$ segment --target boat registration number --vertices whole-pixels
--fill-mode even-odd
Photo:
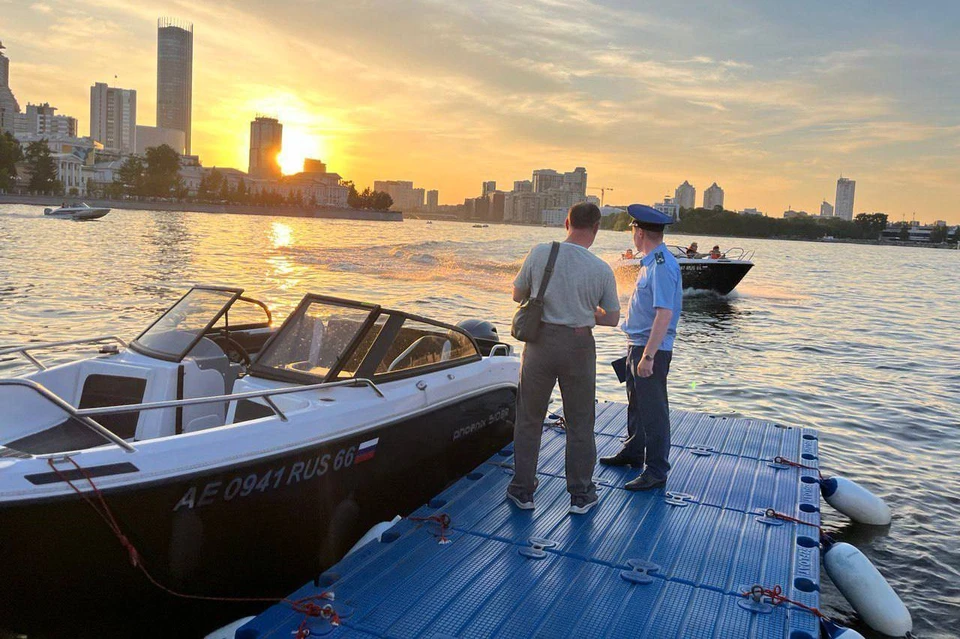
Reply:
[[[211,481],[203,485],[191,486],[174,506],[173,511],[198,508],[211,505],[216,502],[228,502],[318,478],[330,472],[336,472],[353,466],[356,458],[357,445],[339,449],[336,453],[323,453],[305,461],[297,461],[291,464],[269,469],[261,473],[255,472],[235,475],[227,479]]]

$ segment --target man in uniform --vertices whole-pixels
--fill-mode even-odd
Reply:
[[[628,338],[626,387],[628,400],[628,437],[622,450],[613,456],[600,458],[600,463],[611,466],[630,466],[644,470],[642,474],[625,485],[628,490],[647,490],[664,487],[669,469],[670,429],[667,381],[676,331],[682,308],[682,281],[679,265],[663,242],[664,226],[673,222],[672,218],[648,206],[633,203],[627,210],[632,219],[633,243],[643,257],[637,283],[629,304],[627,317],[621,325]]]

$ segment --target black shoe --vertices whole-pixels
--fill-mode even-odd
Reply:
[[[628,466],[632,466],[636,468],[642,468],[643,464],[643,460],[638,462],[628,456],[625,449],[612,456],[599,457],[599,462],[604,465],[617,467]]]
[[[642,491],[651,490],[663,487],[666,485],[666,479],[656,479],[646,474],[641,474],[640,476],[629,482],[624,485],[624,488],[631,491]]]

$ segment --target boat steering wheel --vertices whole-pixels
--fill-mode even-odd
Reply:
[[[230,362],[242,364],[246,368],[251,366],[252,360],[249,354],[243,346],[229,335],[224,332],[216,337],[216,341]]]

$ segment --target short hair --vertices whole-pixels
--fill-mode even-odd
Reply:
[[[597,225],[601,218],[601,213],[599,207],[592,203],[588,202],[582,202],[572,206],[568,212],[568,217],[571,227],[579,229],[590,229]]]

